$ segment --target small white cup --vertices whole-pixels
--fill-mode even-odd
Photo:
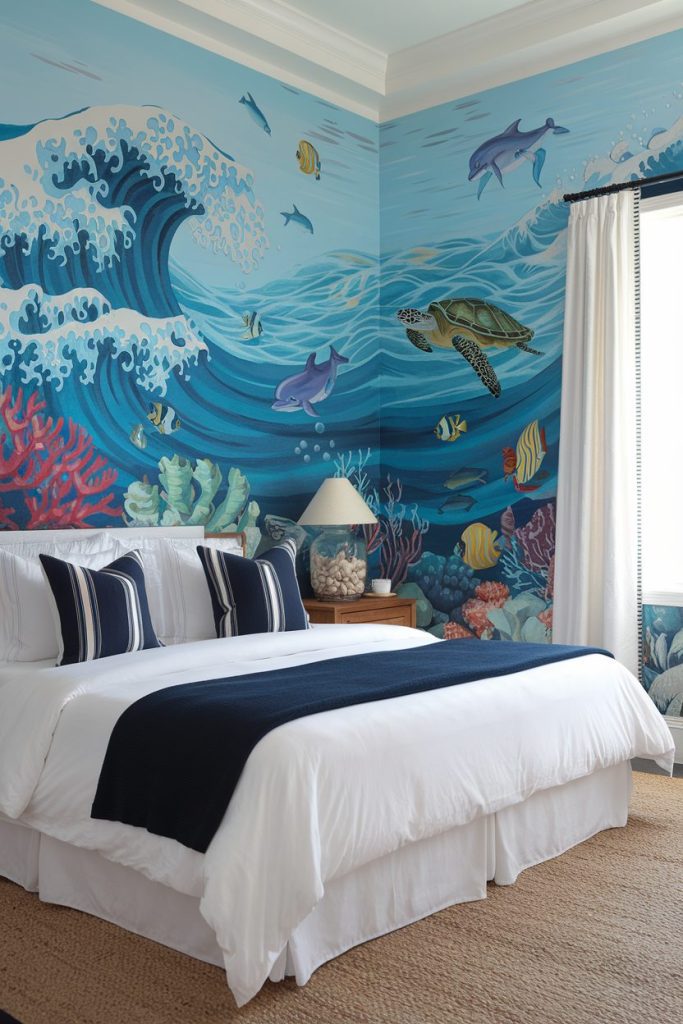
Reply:
[[[372,592],[379,595],[387,595],[391,593],[391,580],[385,579],[372,579],[371,584]]]

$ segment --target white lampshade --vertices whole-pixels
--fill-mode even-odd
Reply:
[[[376,523],[377,519],[359,493],[345,476],[325,479],[299,519],[299,524],[320,526],[341,525],[355,525]]]

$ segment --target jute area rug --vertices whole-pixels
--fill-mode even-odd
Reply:
[[[25,1024],[340,1024],[683,1024],[683,780],[637,773],[630,826],[604,832],[557,859],[524,872],[513,887],[490,886],[487,901],[457,906],[351,951],[317,971],[307,986],[300,989],[292,982],[270,984],[242,1011],[236,1011],[221,971],[75,911],[46,905],[9,882],[0,881],[0,1006]]]

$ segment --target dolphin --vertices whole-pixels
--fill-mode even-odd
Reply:
[[[508,173],[517,167],[526,159],[533,163],[533,179],[540,187],[540,175],[546,156],[546,150],[539,147],[540,141],[549,130],[554,134],[566,134],[570,130],[557,125],[550,116],[540,128],[527,132],[519,131],[521,118],[516,120],[506,128],[504,132],[485,141],[470,157],[468,181],[481,177],[477,195],[479,199],[493,173],[503,187],[503,173]]]
[[[314,417],[318,415],[311,402],[321,402],[329,396],[334,386],[339,365],[349,362],[348,358],[337,353],[333,346],[330,346],[330,359],[316,365],[316,353],[312,352],[308,358],[303,372],[291,376],[282,381],[276,389],[275,400],[272,405],[273,410],[284,412],[294,412],[302,409],[310,416]]]
[[[266,118],[256,103],[251,93],[247,92],[245,97],[244,95],[240,98],[239,103],[243,104],[256,124],[264,130],[266,134],[271,135],[271,129]]]
[[[307,217],[299,211],[294,203],[292,213],[281,211],[281,215],[285,218],[285,227],[291,221],[312,234],[314,233],[313,225],[309,218]]]

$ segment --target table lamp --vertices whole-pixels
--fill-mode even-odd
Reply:
[[[350,526],[375,523],[377,519],[360,494],[345,476],[325,479],[299,519],[299,524],[323,527],[322,531],[311,544],[310,553],[311,584],[315,595],[320,600],[347,601],[356,599],[364,594],[367,571],[367,558],[364,540],[351,531]]]

